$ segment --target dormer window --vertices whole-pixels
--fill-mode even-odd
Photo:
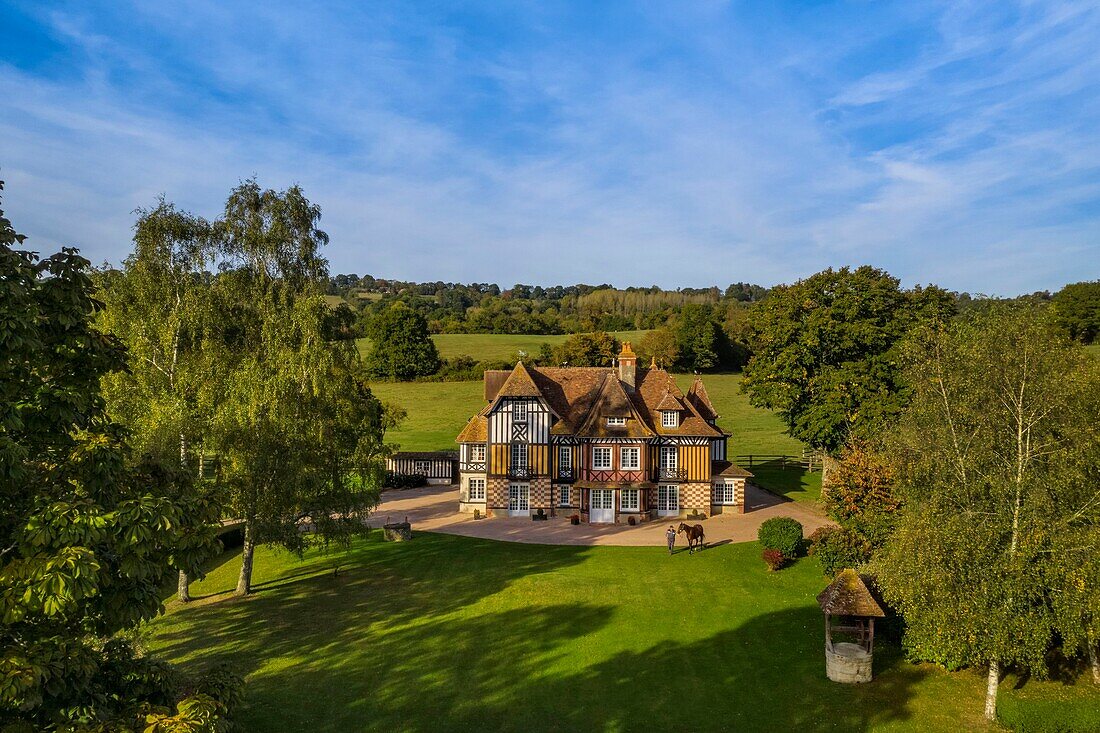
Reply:
[[[611,427],[620,426],[625,426],[626,422],[626,417],[607,417],[607,426]]]
[[[670,410],[661,411],[662,421],[662,427],[671,428],[679,427],[679,415],[678,411]]]
[[[515,401],[512,405],[512,416],[513,422],[520,423],[526,423],[528,419],[528,405],[526,401]]]

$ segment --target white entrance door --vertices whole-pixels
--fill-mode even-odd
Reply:
[[[525,484],[509,484],[509,516],[527,516],[530,514],[529,501],[529,485]]]
[[[597,523],[614,523],[615,519],[614,504],[614,492],[610,489],[592,489],[590,501],[590,522]]]
[[[680,511],[679,492],[679,486],[658,486],[658,493],[657,512],[659,516],[678,516]]]

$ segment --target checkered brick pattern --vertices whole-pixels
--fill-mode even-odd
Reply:
[[[688,483],[684,484],[680,484],[680,496],[681,510],[689,511],[694,510],[709,513],[711,506],[711,485],[708,483]]]

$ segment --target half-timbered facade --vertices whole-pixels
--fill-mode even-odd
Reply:
[[[459,434],[460,509],[492,515],[525,516],[541,511],[547,514],[577,514],[586,522],[609,523],[655,518],[744,511],[744,485],[750,474],[726,460],[728,435],[717,427],[717,414],[699,377],[684,394],[669,373],[653,364],[641,369],[629,343],[624,344],[615,367],[528,367],[520,362],[511,370],[488,370],[484,377],[485,404]]]

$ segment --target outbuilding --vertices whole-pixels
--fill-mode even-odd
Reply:
[[[456,451],[435,451],[415,452],[408,451],[396,453],[386,460],[386,470],[392,473],[402,475],[421,475],[425,476],[429,484],[452,484],[455,480],[458,455]]]

